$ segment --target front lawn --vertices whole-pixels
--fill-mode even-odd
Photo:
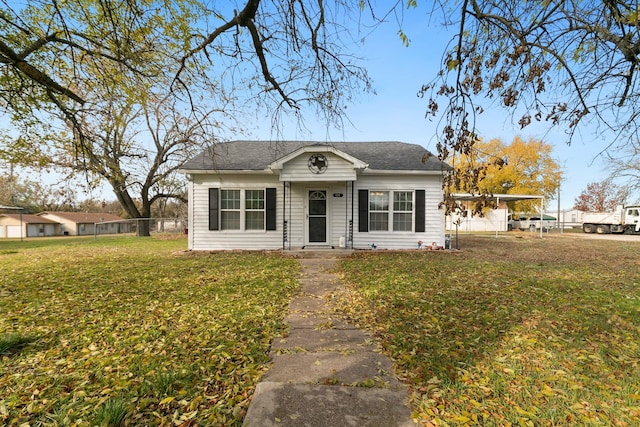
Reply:
[[[369,328],[380,338],[384,351],[397,362],[399,373],[410,386],[414,415],[422,425],[545,426],[640,426],[640,242],[618,242],[560,237],[530,238],[462,236],[460,253],[430,252],[361,252],[341,263],[344,276],[352,290],[343,295],[343,309],[360,324]]]
[[[270,341],[284,331],[283,319],[290,299],[298,289],[296,261],[275,254],[247,253],[185,254],[180,251],[186,247],[186,239],[128,238],[101,237],[97,239],[30,239],[24,242],[0,241],[0,424],[41,426],[194,425],[241,425],[255,386],[267,366]]]
[[[201,254],[184,253],[185,239],[101,238],[29,239],[24,242],[0,242],[0,424],[40,426],[195,425],[241,425],[256,384],[268,364],[269,343],[284,332],[283,320],[289,300],[299,290],[297,261],[275,254],[250,252]],[[421,425],[544,426],[595,425],[640,426],[640,241],[624,243],[551,236],[543,238],[463,236],[460,252],[428,251],[358,251],[338,264],[347,285],[341,296],[341,310],[376,334],[384,351],[396,361],[399,374],[410,387],[414,415]]]

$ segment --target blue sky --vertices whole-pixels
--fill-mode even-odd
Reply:
[[[346,108],[350,123],[345,123],[345,128],[340,130],[327,127],[319,123],[313,115],[309,114],[305,123],[308,131],[300,131],[295,123],[285,124],[278,136],[272,133],[270,121],[266,118],[262,124],[253,122],[244,126],[245,132],[229,135],[230,139],[262,139],[269,140],[274,138],[322,141],[371,141],[394,140],[422,145],[432,152],[436,152],[436,123],[425,118],[427,100],[419,98],[417,94],[422,85],[432,80],[438,71],[442,55],[452,36],[450,31],[441,27],[437,21],[430,20],[424,8],[406,12],[401,27],[411,41],[408,47],[404,46],[398,35],[399,24],[393,19],[369,34],[364,28],[359,37],[367,36],[365,42],[355,47],[355,54],[363,59],[362,65],[366,67],[373,81],[376,94],[364,94]],[[553,156],[564,169],[564,180],[561,187],[561,207],[566,210],[572,207],[575,199],[589,183],[603,180],[607,175],[603,163],[598,155],[606,143],[596,139],[586,130],[575,137],[571,146],[567,146],[565,135],[558,131],[550,131],[543,125],[531,126],[522,130],[511,122],[508,110],[495,109],[480,115],[477,127],[478,133],[485,139],[499,138],[508,143],[517,135],[525,139],[539,139],[554,147]],[[89,195],[110,200],[114,198],[110,189],[105,186]],[[557,200],[551,200],[548,204],[550,211],[558,208]],[[80,193],[79,198],[89,197]]]
[[[422,145],[432,152],[436,151],[436,123],[425,118],[426,100],[418,98],[417,93],[422,85],[431,81],[438,71],[442,55],[451,37],[450,33],[433,20],[427,26],[428,18],[424,9],[406,13],[402,28],[412,41],[407,48],[399,40],[397,23],[391,21],[368,36],[358,52],[373,81],[376,94],[364,94],[358,101],[348,105],[347,114],[353,125],[347,124],[344,130],[329,129],[315,122],[312,116],[305,121],[309,132],[300,131],[295,124],[285,125],[278,138],[329,141],[395,140]],[[561,186],[561,209],[571,209],[575,199],[589,183],[603,180],[607,175],[603,163],[598,155],[605,145],[602,141],[596,141],[586,130],[575,136],[571,146],[566,146],[567,137],[558,130],[551,131],[543,124],[530,126],[522,130],[517,124],[512,124],[509,111],[497,108],[480,115],[478,123],[478,132],[485,139],[499,138],[508,143],[517,135],[525,139],[533,138],[541,140],[554,147],[553,156],[564,169],[564,180]],[[247,135],[235,135],[233,139],[274,139],[269,124],[265,122],[264,126],[247,128]],[[548,202],[549,210],[557,210],[557,199]]]

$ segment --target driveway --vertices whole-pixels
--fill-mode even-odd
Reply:
[[[601,240],[626,241],[632,242],[636,242],[640,243],[640,235],[611,234],[597,234],[595,233],[591,234],[576,232],[571,232],[569,233],[558,233],[544,234],[544,237],[551,236],[555,237],[572,238],[592,239]]]

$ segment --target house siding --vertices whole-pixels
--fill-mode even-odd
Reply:
[[[189,185],[190,206],[188,246],[192,250],[224,250],[241,248],[250,250],[271,249],[297,249],[308,246],[307,197],[311,190],[325,190],[327,194],[327,245],[338,248],[342,240],[348,248],[369,249],[374,242],[378,248],[395,249],[405,249],[416,248],[419,239],[428,244],[435,242],[439,245],[444,245],[444,213],[438,206],[442,199],[440,176],[411,175],[401,176],[360,176],[358,181],[354,183],[352,195],[351,182],[296,182],[282,184],[277,175],[267,174],[246,175],[210,174],[193,175]],[[243,230],[209,230],[209,196],[211,188],[232,189],[257,189],[276,188],[276,230],[247,231]],[[425,190],[424,205],[425,225],[423,232],[408,231],[404,232],[382,231],[358,232],[358,190],[407,191]],[[353,243],[349,241],[349,222],[353,219]],[[287,224],[287,241],[283,243],[284,220]],[[283,204],[286,190],[286,206]],[[417,210],[414,205],[414,221]]]
[[[326,152],[320,153],[327,158],[327,162],[329,166],[325,172],[321,174],[314,174],[309,169],[308,160],[312,152],[295,158],[287,162],[281,174],[281,180],[289,182],[333,182],[350,181],[356,179],[356,173],[354,169],[353,164],[338,156],[332,153]]]
[[[250,176],[214,174],[201,175],[194,175],[189,185],[190,206],[189,225],[189,249],[196,250],[226,250],[239,248],[252,250],[282,248],[282,226],[283,186],[276,175],[269,174]],[[209,188],[234,189],[257,189],[276,188],[276,230],[251,231],[237,230],[209,230],[209,192]],[[198,238],[194,239],[195,234]]]
[[[381,249],[405,249],[416,248],[419,240],[427,244],[434,242],[444,247],[445,237],[445,222],[444,211],[438,207],[442,200],[441,178],[437,176],[411,175],[401,176],[377,175],[367,175],[360,177],[357,183],[355,193],[358,198],[358,190],[405,191],[425,190],[424,210],[425,214],[425,226],[423,232],[408,231],[404,232],[390,231],[375,231],[359,232],[358,214],[354,215],[354,236],[353,247],[357,249],[370,248],[372,244]],[[414,220],[415,218],[415,205],[414,207]]]
[[[189,204],[188,245],[191,250],[272,249],[298,249],[308,247],[341,247],[367,250],[373,244],[382,249],[414,249],[420,242],[443,246],[445,242],[445,223],[443,210],[439,208],[442,198],[442,173],[448,166],[425,155],[427,151],[417,145],[400,143],[357,143],[340,145],[344,151],[330,145],[294,143],[290,150],[274,153],[272,145],[247,141],[237,141],[223,147],[229,150],[213,160],[206,151],[185,164],[182,171],[189,175]],[[369,215],[368,191],[411,192],[413,199],[399,200],[406,211],[393,212],[393,198],[390,202],[388,231],[374,231],[386,227],[383,215]],[[265,190],[265,224],[263,230],[245,230],[246,198],[249,189]],[[398,226],[409,231],[392,231],[394,218]],[[219,230],[223,227],[236,229],[239,223],[240,230]],[[220,190],[240,190],[237,194]],[[327,158],[326,165],[320,157],[319,153]],[[273,220],[275,198],[275,225]],[[326,192],[323,198],[318,192]]]

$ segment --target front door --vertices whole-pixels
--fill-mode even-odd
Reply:
[[[323,244],[327,242],[327,190],[308,190],[308,242],[311,244]]]

